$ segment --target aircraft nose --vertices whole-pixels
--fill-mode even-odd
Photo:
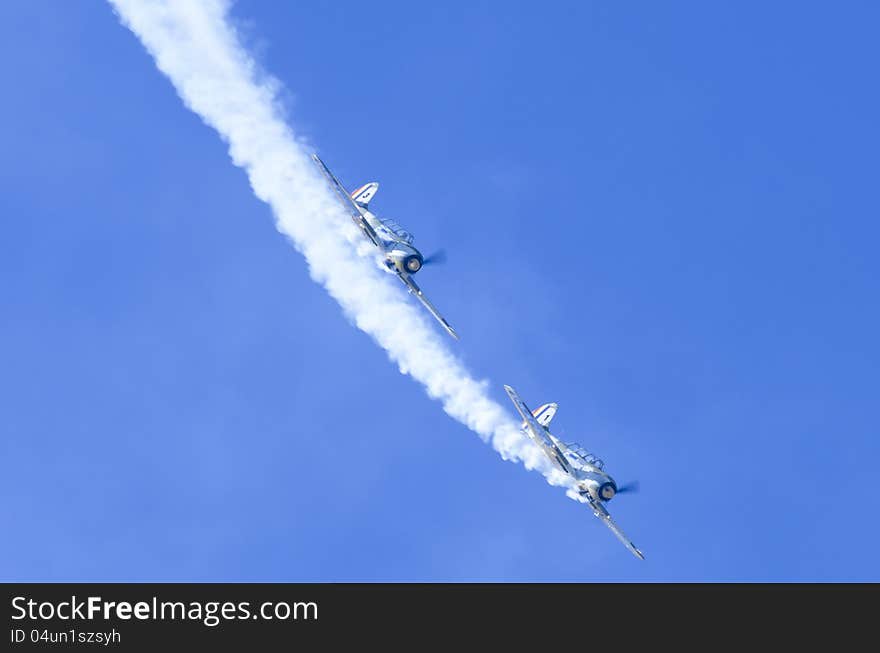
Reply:
[[[602,499],[607,501],[613,498],[616,492],[616,488],[613,482],[607,482],[601,485],[599,490],[599,494]]]
[[[418,272],[422,266],[422,260],[419,256],[415,255],[411,255],[406,259],[404,264],[408,272],[414,273]]]

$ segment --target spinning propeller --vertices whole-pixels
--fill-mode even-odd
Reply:
[[[633,481],[620,486],[617,489],[617,494],[628,493],[636,493],[639,491],[640,487],[639,481]]]
[[[441,249],[424,258],[422,262],[423,266],[426,265],[437,264],[441,264],[446,262],[446,254],[445,250]]]

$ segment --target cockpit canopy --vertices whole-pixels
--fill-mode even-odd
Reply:
[[[398,237],[407,244],[411,244],[413,240],[413,236],[403,228],[400,224],[393,220],[386,218],[379,218],[383,225],[384,225]]]
[[[565,443],[567,450],[565,455],[576,464],[588,464],[600,470],[604,470],[604,462],[597,456],[587,451],[577,443],[574,442],[570,443]]]

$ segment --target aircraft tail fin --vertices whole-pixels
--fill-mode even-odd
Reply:
[[[378,190],[379,186],[378,182],[370,182],[360,187],[351,193],[352,200],[362,207],[366,209],[370,201]]]
[[[534,410],[533,415],[539,424],[545,428],[549,426],[558,409],[558,404],[554,403],[547,403]]]

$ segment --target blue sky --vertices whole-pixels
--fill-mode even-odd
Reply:
[[[350,186],[377,179],[383,185],[372,208],[405,224],[423,250],[447,249],[446,267],[425,269],[419,282],[463,336],[455,351],[506,407],[502,383],[513,384],[530,404],[559,401],[554,431],[601,454],[617,480],[640,479],[642,493],[617,498],[608,508],[648,558],[636,561],[587,510],[521,467],[505,462],[396,369],[309,276],[215,133],[184,107],[137,40],[102,3],[3,3],[0,57],[4,79],[0,263],[0,390],[2,394],[0,579],[48,581],[878,581],[878,372],[880,368],[876,182],[880,94],[875,83],[877,9],[867,2],[820,8],[794,3],[639,3],[449,3],[432,7],[386,2],[286,6],[265,1],[237,3],[233,13],[262,66],[284,83],[290,121]]]

